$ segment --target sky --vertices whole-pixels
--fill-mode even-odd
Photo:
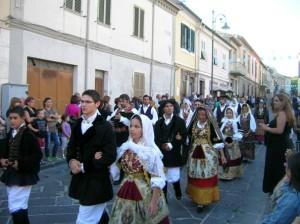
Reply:
[[[214,10],[216,15],[222,14],[226,15],[227,22],[230,28],[227,32],[243,36],[261,58],[266,65],[274,67],[281,74],[289,76],[298,76],[298,62],[300,59],[300,0],[180,0],[184,3],[202,19],[204,23],[210,27],[212,26],[212,10]],[[221,31],[222,23],[218,20],[216,26],[218,31]],[[217,15],[217,18],[222,17]]]

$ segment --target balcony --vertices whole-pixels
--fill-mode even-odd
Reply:
[[[239,62],[231,62],[229,65],[229,74],[232,75],[236,77],[241,76],[245,76],[247,75],[247,71],[246,66]]]

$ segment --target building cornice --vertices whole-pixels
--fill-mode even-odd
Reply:
[[[11,28],[15,28],[30,32],[51,38],[69,43],[83,47],[87,46],[84,38],[78,37],[73,35],[60,32],[43,26],[30,23],[13,18],[8,18],[7,22]],[[133,53],[114,48],[90,40],[86,42],[90,50],[91,49],[121,57],[146,63],[150,64],[152,59],[145,57],[141,56]],[[159,66],[172,69],[174,65],[154,60],[153,59],[152,63]]]

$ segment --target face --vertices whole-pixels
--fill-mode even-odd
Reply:
[[[273,99],[273,105],[274,109],[278,109],[277,110],[282,108],[282,103],[276,95]]]
[[[120,99],[119,101],[119,105],[123,108],[126,108],[127,107],[129,103],[128,100],[124,99]]]
[[[226,100],[224,99],[226,98],[221,98],[220,101],[221,104],[224,105]]]
[[[148,105],[150,102],[150,101],[149,97],[144,97],[143,99],[143,103],[144,105]]]
[[[233,118],[233,111],[231,109],[227,109],[229,110],[226,110],[226,117],[230,119]]]
[[[81,99],[81,106],[82,114],[86,116],[92,115],[96,112],[98,107],[99,107],[100,103],[100,101],[98,102],[94,102],[94,101],[92,97],[87,95],[83,95]]]
[[[11,128],[16,129],[20,127],[20,125],[24,123],[25,122],[25,118],[20,116],[19,114],[14,113],[10,113],[9,115],[9,119]]]
[[[29,102],[28,103],[29,107],[34,107],[35,104],[35,100],[33,99]]]
[[[44,111],[40,111],[37,115],[37,117],[41,119],[44,118]]]
[[[174,107],[171,103],[167,103],[164,108],[165,109],[163,109],[165,114],[168,115],[169,115],[173,114],[174,110]]]
[[[207,121],[207,116],[205,111],[201,110],[198,112],[198,120],[202,123],[203,123]]]
[[[131,121],[129,132],[130,130],[130,135],[134,142],[138,142],[139,140],[142,136],[142,126],[139,119],[135,118]]]
[[[242,112],[243,114],[248,113],[248,107],[247,106],[243,106],[242,108]]]
[[[48,99],[45,103],[45,105],[47,108],[51,108],[53,106],[53,102],[52,99]]]
[[[195,108],[199,108],[201,106],[201,102],[197,101],[194,103]]]

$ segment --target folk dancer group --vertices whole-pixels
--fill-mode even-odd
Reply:
[[[256,128],[254,118],[247,104],[242,104],[240,116],[235,108],[225,105],[225,98],[222,98],[221,103],[215,110],[216,120],[210,109],[206,108],[199,100],[195,111],[191,111],[190,104],[187,100],[180,116],[174,113],[175,100],[165,100],[160,106],[163,115],[158,119],[156,111],[149,103],[149,97],[145,95],[143,104],[139,110],[132,108],[128,94],[121,94],[118,106],[112,114],[105,119],[101,115],[98,110],[100,103],[100,95],[94,90],[87,90],[82,94],[81,103],[82,116],[73,127],[66,157],[72,175],[69,190],[69,197],[79,200],[79,209],[76,224],[117,223],[169,223],[167,188],[168,184],[173,184],[176,199],[180,200],[182,196],[180,170],[184,163],[182,156],[184,150],[188,150],[187,174],[188,180],[186,191],[189,196],[197,205],[197,211],[201,212],[204,207],[219,200],[218,179],[230,180],[242,176],[241,158],[254,159],[254,149],[251,140]],[[15,224],[29,222],[27,209],[31,186],[37,183],[40,161],[42,156],[37,141],[25,125],[24,112],[22,108],[17,107],[8,112],[12,130],[8,141],[2,142],[0,152],[1,166],[5,169],[1,179],[7,186],[9,210]],[[110,216],[106,212],[106,202],[113,198],[113,192],[111,178],[115,181],[121,182]],[[243,142],[243,148],[239,145],[239,141]],[[240,133],[239,128],[244,131]]]

